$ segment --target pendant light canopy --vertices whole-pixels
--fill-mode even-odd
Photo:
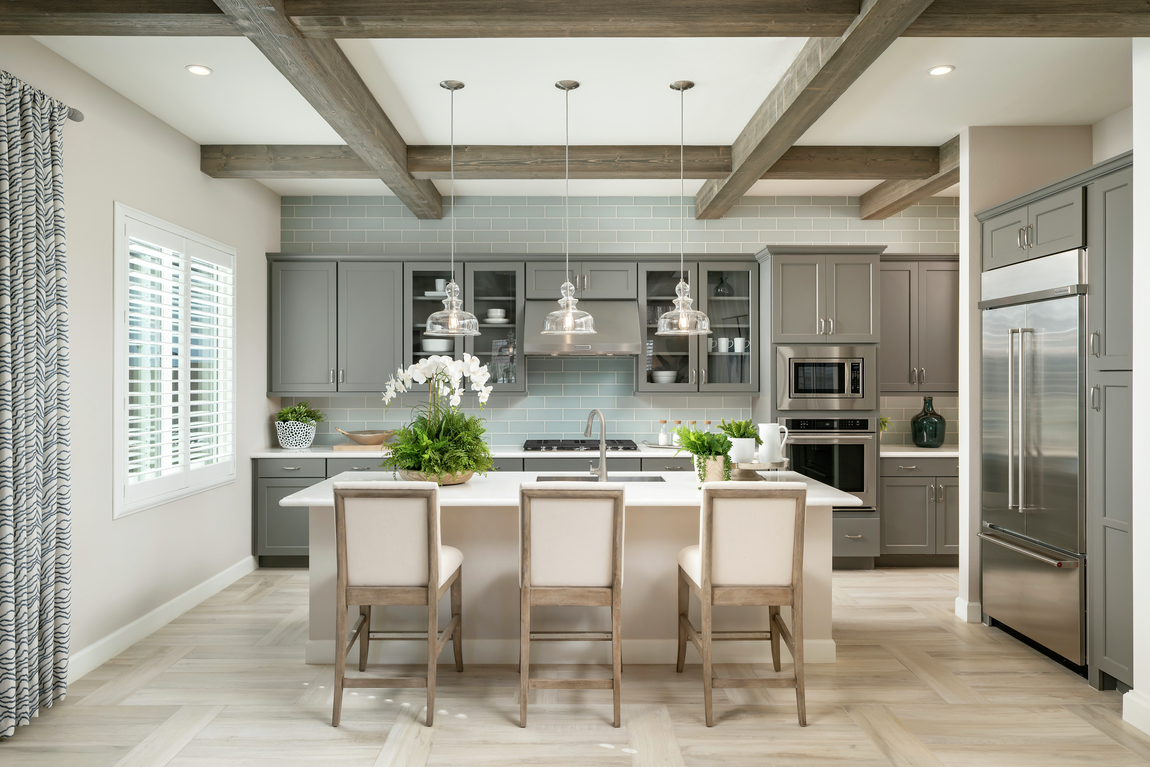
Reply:
[[[544,320],[543,335],[558,335],[595,334],[593,315],[576,308],[578,301],[574,296],[576,288],[567,278],[560,288],[562,297],[558,302],[561,308],[548,314]],[[565,273],[569,276],[569,251],[570,247],[569,224],[569,92],[579,87],[579,82],[571,80],[561,80],[554,85],[565,92],[565,227],[566,236],[565,255]]]
[[[451,276],[445,288],[447,296],[443,301],[444,309],[433,313],[427,318],[424,336],[476,336],[480,334],[478,319],[475,315],[462,309],[462,300],[460,296],[460,289],[454,279],[455,229],[454,182],[454,92],[465,87],[463,82],[452,80],[440,82],[440,86],[451,93],[451,190]]]
[[[675,336],[705,335],[711,333],[709,317],[704,313],[692,308],[693,300],[690,294],[690,286],[686,280],[686,274],[684,264],[684,231],[686,213],[684,171],[684,112],[683,93],[695,86],[693,82],[684,80],[672,82],[670,87],[680,93],[681,158],[681,213],[680,236],[680,264],[681,278],[676,288],[677,298],[672,301],[676,308],[660,316],[657,325],[656,335]]]

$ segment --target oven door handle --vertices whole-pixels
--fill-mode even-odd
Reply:
[[[796,435],[792,433],[788,435],[787,441],[791,443],[810,444],[814,443],[835,444],[843,444],[873,442],[875,436],[867,434],[854,435],[846,437],[828,436],[808,436]]]

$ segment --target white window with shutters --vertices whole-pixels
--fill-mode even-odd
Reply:
[[[117,518],[234,481],[236,474],[236,290],[234,249],[120,204],[115,204],[115,447],[116,495],[112,508]]]

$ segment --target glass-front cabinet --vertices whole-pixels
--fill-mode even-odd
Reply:
[[[526,374],[522,346],[525,270],[523,262],[468,262],[466,266],[466,282],[464,286],[464,307],[478,317],[481,334],[466,338],[464,349],[488,366],[490,375],[489,383],[495,391],[526,392]]]
[[[699,337],[700,351],[703,358],[700,363],[700,391],[718,391],[729,392],[758,390],[758,285],[756,265],[748,263],[713,263],[701,262],[699,266],[699,282],[701,289],[695,305],[709,316],[712,332],[711,336]]]
[[[461,357],[464,349],[462,337],[430,337],[423,335],[429,315],[444,308],[445,288],[452,275],[450,262],[405,263],[404,268],[404,294],[406,298],[404,319],[403,366],[411,365],[420,359],[435,354]],[[455,266],[455,279],[462,287],[464,278],[464,265],[458,261]],[[425,387],[417,385],[414,389],[426,391]]]
[[[637,390],[653,392],[697,391],[728,392],[758,391],[758,292],[757,265],[753,262],[687,262],[685,269],[695,307],[707,313],[710,318],[712,333],[706,336],[656,336],[658,316],[674,308],[675,288],[681,276],[677,262],[639,263],[639,310],[645,333],[643,354],[638,361]]]

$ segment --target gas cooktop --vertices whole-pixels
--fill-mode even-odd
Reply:
[[[599,451],[599,439],[544,439],[542,440],[526,440],[523,446],[524,451],[540,452],[559,451]],[[632,440],[628,439],[607,439],[606,444],[608,451],[638,451],[638,445]]]

